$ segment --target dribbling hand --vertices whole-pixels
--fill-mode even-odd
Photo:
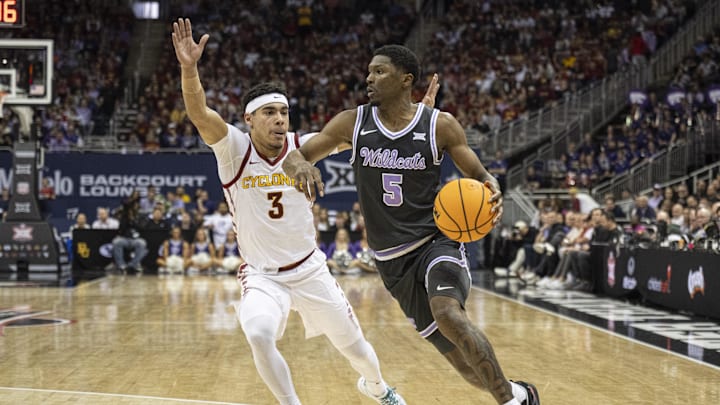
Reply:
[[[503,212],[503,198],[499,186],[496,182],[486,181],[485,180],[484,185],[489,188],[492,193],[491,197],[489,201],[493,206],[492,211],[494,215],[492,222],[493,226],[496,226],[501,220]]]
[[[173,28],[172,39],[178,61],[183,67],[191,67],[195,65],[200,58],[209,39],[209,35],[205,34],[201,37],[199,43],[195,42],[192,36],[192,27],[189,19],[178,18],[178,21],[173,23]]]

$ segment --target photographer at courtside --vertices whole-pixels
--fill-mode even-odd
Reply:
[[[508,236],[505,231],[501,235],[498,253],[494,256],[497,258],[494,270],[495,275],[502,277],[506,276],[515,277],[525,264],[526,258],[526,250],[532,247],[535,241],[538,230],[524,221],[517,221],[512,228]]]
[[[139,231],[142,226],[139,212],[140,208],[140,196],[138,191],[134,191],[128,198],[123,201],[118,213],[119,217],[119,223],[118,234],[112,241],[115,264],[118,270],[132,274],[142,272],[141,261],[148,253],[146,241],[140,235]],[[125,255],[126,250],[130,251],[131,257],[130,262],[126,264]]]

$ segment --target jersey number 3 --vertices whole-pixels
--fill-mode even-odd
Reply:
[[[284,208],[280,201],[282,196],[282,192],[273,192],[267,194],[268,200],[272,200],[272,210],[268,211],[269,217],[273,219],[278,219],[283,217],[284,213]]]

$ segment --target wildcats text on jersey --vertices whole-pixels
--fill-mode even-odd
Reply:
[[[426,169],[425,159],[419,151],[410,157],[398,157],[399,153],[397,149],[388,149],[378,148],[373,150],[367,147],[361,147],[359,151],[359,156],[364,159],[361,164],[364,166],[377,168],[390,169],[421,170]]]
[[[269,175],[247,176],[242,178],[241,183],[243,189],[253,188],[258,187],[267,187],[285,185],[289,186],[294,187],[295,181],[288,176],[283,173],[276,173]]]

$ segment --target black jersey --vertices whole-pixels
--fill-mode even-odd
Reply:
[[[402,246],[422,239],[437,232],[433,217],[433,202],[440,185],[442,152],[437,149],[435,128],[439,111],[419,104],[413,120],[402,130],[393,133],[383,126],[378,116],[377,108],[366,104],[358,107],[353,136],[353,149],[351,161],[355,174],[358,196],[368,233],[368,244],[376,252]]]

